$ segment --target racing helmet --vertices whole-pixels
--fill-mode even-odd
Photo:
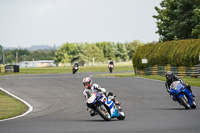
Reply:
[[[93,80],[89,77],[85,77],[83,80],[83,84],[86,89],[91,89],[92,81]]]
[[[174,75],[172,71],[168,71],[167,73],[166,71],[166,79],[168,80],[172,80],[172,78]]]

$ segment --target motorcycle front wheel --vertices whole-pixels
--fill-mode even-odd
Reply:
[[[193,101],[193,105],[190,107],[193,109],[195,109],[197,105],[195,101]]]
[[[118,111],[120,115],[120,116],[116,118],[119,120],[124,120],[125,118],[125,114],[121,107],[119,105],[118,107]]]
[[[96,111],[104,120],[109,121],[111,120],[111,116],[103,104],[101,105],[96,107],[95,111],[96,109]]]

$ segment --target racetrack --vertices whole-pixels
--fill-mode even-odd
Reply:
[[[134,78],[96,77],[92,77],[94,84],[94,82],[111,91],[116,95],[118,100],[122,103],[122,107],[126,114],[126,119],[122,121],[115,119],[109,122],[103,120],[100,116],[90,117],[85,104],[85,100],[82,93],[83,89],[82,80],[85,76],[93,75],[95,73],[76,73],[75,75],[69,74],[57,74],[35,75],[26,75],[4,76],[0,77],[0,87],[1,87],[10,92],[25,100],[33,106],[33,111],[26,116],[12,120],[0,122],[0,133],[85,133],[83,132],[92,133],[131,133],[135,132],[144,133],[200,133],[200,111],[198,106],[200,106],[200,87],[192,87],[192,89],[197,98],[197,109],[193,110],[186,110],[176,102],[171,99],[165,89],[164,82],[150,80],[146,79]]]

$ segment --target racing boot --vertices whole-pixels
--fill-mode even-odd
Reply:
[[[173,101],[176,101],[176,99],[172,96]]]
[[[98,114],[96,113],[98,112],[93,111],[95,110],[90,110],[90,116],[92,116],[92,117]]]
[[[192,93],[193,97],[193,100],[196,100],[196,96],[193,94]]]
[[[119,106],[122,104],[114,98],[113,100],[116,105]]]
[[[119,105],[117,106],[121,105],[121,103],[117,101],[115,97],[117,96],[108,96],[108,98],[112,100],[115,104],[115,105]]]

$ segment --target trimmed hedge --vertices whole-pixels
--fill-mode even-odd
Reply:
[[[178,67],[181,66],[185,66],[187,67],[196,65],[200,63],[199,59],[200,49],[200,39],[191,39],[187,40],[169,41],[162,43],[152,43],[138,47],[138,48],[134,54],[133,55],[132,61],[134,65],[135,68],[136,66],[139,70],[140,69],[148,67],[151,67],[155,65],[166,66],[164,65],[171,64],[171,66],[174,66]],[[142,58],[146,58],[148,61],[148,63],[146,64],[142,64]]]

